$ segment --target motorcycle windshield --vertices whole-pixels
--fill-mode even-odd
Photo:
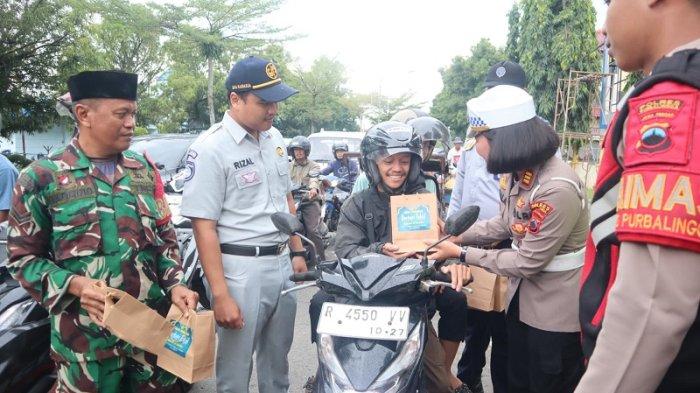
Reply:
[[[366,254],[349,259],[345,259],[340,262],[340,274],[335,275],[326,275],[321,278],[333,285],[344,288],[354,293],[356,297],[365,302],[371,301],[376,297],[382,297],[397,292],[414,292],[417,287],[419,277],[423,269],[418,259],[411,259],[397,260],[381,254]]]

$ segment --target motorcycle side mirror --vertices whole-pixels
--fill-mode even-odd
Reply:
[[[288,213],[281,212],[277,212],[272,214],[271,219],[274,226],[280,231],[288,235],[298,234],[304,231],[303,225],[297,218],[297,217]]]
[[[444,228],[446,235],[436,242],[425,249],[421,263],[423,266],[427,267],[428,263],[428,254],[431,249],[451,236],[457,236],[465,231],[477,221],[480,209],[478,206],[467,206],[448,218],[445,222]]]
[[[479,206],[472,205],[459,210],[456,214],[451,215],[445,222],[444,229],[445,233],[451,236],[456,236],[464,232],[472,226],[477,221],[480,210]]]

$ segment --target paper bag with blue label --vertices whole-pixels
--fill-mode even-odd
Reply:
[[[157,354],[158,356],[157,365],[162,368],[188,382],[192,383],[213,377],[214,372],[215,352],[215,329],[213,311],[207,311],[200,312],[190,311],[184,316],[179,308],[173,305],[168,313],[164,327],[168,332],[167,337]]]
[[[154,310],[127,293],[118,289],[109,287],[103,282],[96,282],[92,288],[100,292],[105,296],[103,322],[104,326],[112,334],[135,347],[152,353],[157,354],[166,334],[161,329],[165,319]]]
[[[390,200],[391,210],[392,232],[392,243],[398,246],[401,252],[420,252],[424,250],[426,241],[436,242],[439,238],[437,199],[434,193],[424,193],[420,194],[391,196]]]

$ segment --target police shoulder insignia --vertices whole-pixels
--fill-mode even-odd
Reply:
[[[695,119],[697,92],[683,92],[673,84],[660,83],[639,96],[629,100],[629,114],[626,127],[624,160],[626,166],[642,165],[649,162],[651,155],[654,162],[661,164],[687,164],[689,159],[693,143],[693,134],[696,130]]]
[[[532,186],[535,175],[533,171],[528,169],[523,172],[522,177],[520,180],[520,184],[523,189],[529,190]]]
[[[502,191],[506,191],[508,187],[508,181],[509,177],[506,175],[501,175],[499,179],[499,187]]]
[[[531,212],[530,222],[528,228],[531,233],[535,234],[539,232],[542,224],[545,220],[545,218],[551,214],[555,209],[549,204],[545,202],[541,201],[537,201],[530,204]]]

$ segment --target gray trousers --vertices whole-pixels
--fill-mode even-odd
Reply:
[[[258,386],[260,393],[280,393],[289,391],[288,362],[287,356],[292,343],[296,309],[296,294],[280,295],[280,291],[295,285],[287,279],[292,273],[292,269],[289,254],[286,252],[278,256],[253,257],[222,255],[223,269],[229,292],[240,308],[245,324],[242,330],[225,329],[217,326],[218,343],[216,365],[217,393],[247,393],[253,366],[253,353],[256,355]],[[212,301],[210,288],[207,282],[207,294]]]

